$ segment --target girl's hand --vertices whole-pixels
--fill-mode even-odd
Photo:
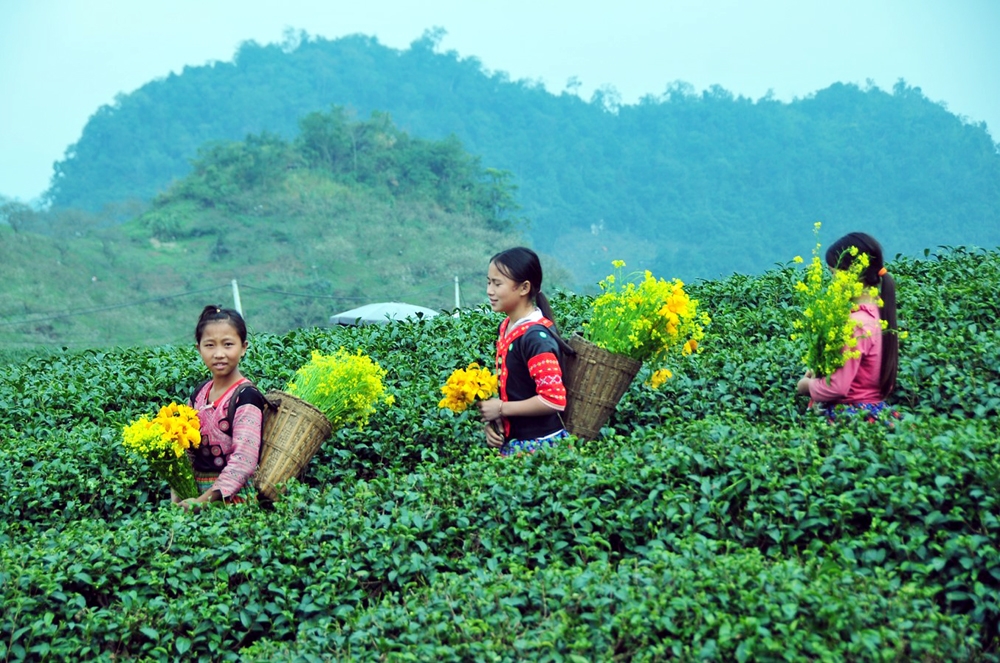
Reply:
[[[481,420],[485,422],[490,422],[498,420],[501,418],[502,405],[504,403],[498,398],[495,398],[478,402],[478,407],[480,411]]]
[[[494,423],[486,423],[484,427],[486,437],[487,445],[492,448],[499,448],[503,446],[504,442],[503,436],[493,424]]]
[[[171,487],[170,492],[170,496],[171,502],[175,504],[179,504],[181,500],[180,501],[179,497]]]
[[[198,498],[189,498],[176,503],[185,511],[194,512],[198,511],[203,507],[203,503],[198,500]]]
[[[806,375],[799,380],[796,386],[796,390],[798,394],[803,395],[810,395],[810,384],[813,378],[811,371],[807,371]]]

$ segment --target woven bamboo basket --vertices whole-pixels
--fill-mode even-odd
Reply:
[[[581,438],[596,439],[642,365],[640,361],[605,350],[584,339],[581,335],[575,334],[567,341],[577,354],[565,357],[566,369],[567,405],[564,415],[564,423],[568,432]]]
[[[283,484],[291,478],[297,476],[302,472],[321,445],[332,434],[332,427],[326,416],[319,410],[304,400],[282,391],[272,391],[267,394],[267,400],[277,411],[270,414],[264,424],[259,465],[254,475],[254,483],[259,493],[264,499],[275,501],[284,490]]]

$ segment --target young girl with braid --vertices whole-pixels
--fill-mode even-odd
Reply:
[[[852,246],[869,257],[869,265],[861,275],[862,283],[868,287],[877,287],[879,291],[878,299],[866,294],[857,299],[850,318],[856,322],[855,335],[860,356],[847,360],[844,365],[829,376],[816,376],[810,371],[797,382],[797,393],[811,397],[812,401],[831,422],[848,417],[862,416],[869,421],[882,420],[889,424],[900,415],[886,407],[885,400],[895,387],[898,365],[898,342],[895,281],[885,268],[882,247],[874,238],[865,233],[853,232],[841,238],[831,245],[825,254],[826,262],[831,269],[844,270],[849,268],[854,258],[849,251]],[[884,331],[881,323],[884,319],[887,324]]]
[[[496,254],[490,261],[487,282],[487,294],[492,310],[508,314],[500,326],[496,349],[496,363],[499,397],[479,402],[481,418],[485,423],[486,440],[489,447],[498,448],[503,456],[532,452],[555,444],[561,439],[568,437],[560,415],[566,405],[566,393],[559,361],[561,354],[575,352],[558,335],[547,299],[541,291],[542,269],[536,252],[523,247],[516,247]]]

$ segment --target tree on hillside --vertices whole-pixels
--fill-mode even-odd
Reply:
[[[300,132],[296,142],[296,146],[308,166],[314,168],[324,168],[334,172],[342,170],[344,163],[350,163],[352,171],[357,169],[355,137],[348,127],[348,122],[343,108],[334,106],[329,113],[316,112],[310,113],[300,120],[299,125]]]
[[[395,126],[387,113],[374,112],[367,121],[350,122],[343,108],[335,107],[326,113],[310,113],[300,121],[300,134],[290,143],[272,134],[250,135],[243,141],[213,143],[202,149],[192,165],[192,172],[155,200],[160,210],[179,200],[191,201],[202,207],[241,212],[264,205],[270,191],[286,179],[291,169],[305,168],[341,184],[361,186],[382,196],[434,201],[443,211],[467,214],[482,219],[493,230],[509,230],[517,221],[516,187],[509,172],[493,168],[483,169],[478,158],[469,155],[454,135],[437,142],[413,138]],[[175,220],[168,220],[160,213],[146,218],[157,235],[176,236],[189,233]]]
[[[19,232],[23,230],[36,218],[37,214],[31,207],[26,204],[0,196],[0,223],[4,223],[11,227],[14,232]]]

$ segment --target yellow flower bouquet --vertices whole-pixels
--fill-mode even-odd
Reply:
[[[186,450],[201,445],[200,424],[196,410],[186,405],[172,403],[161,408],[155,417],[144,415],[124,427],[122,443],[126,449],[146,459],[161,478],[166,481],[180,499],[197,497],[198,493],[191,464],[186,455]]]
[[[698,310],[699,302],[685,293],[683,282],[678,279],[671,281],[655,278],[647,269],[639,283],[622,278],[621,270],[626,264],[617,259],[613,264],[616,272],[599,283],[602,293],[593,300],[589,319],[583,326],[583,335],[586,340],[608,351],[642,362],[660,363],[672,352],[687,354],[697,351],[699,342],[704,336],[704,326],[710,322],[709,315]],[[662,383],[668,372],[657,374],[655,382]]]
[[[855,329],[858,323],[850,317],[855,305],[855,299],[867,294],[878,300],[878,289],[874,287],[865,287],[861,280],[861,275],[869,266],[869,257],[853,246],[847,250],[854,258],[847,270],[828,270],[819,256],[821,244],[817,243],[813,250],[812,260],[805,270],[802,279],[795,284],[795,299],[801,311],[800,316],[792,322],[796,332],[790,337],[795,341],[801,341],[804,346],[802,361],[814,375],[828,377],[849,359],[859,357]],[[801,257],[796,257],[794,262],[802,262]],[[815,225],[817,233],[820,224]]]
[[[491,398],[497,393],[498,379],[490,370],[473,362],[464,369],[456,369],[441,388],[444,397],[439,403],[439,409],[448,409],[456,413],[463,412],[477,401]]]
[[[365,426],[379,401],[391,405],[395,400],[387,393],[383,381],[387,372],[368,356],[359,351],[353,355],[342,348],[335,351],[333,355],[325,355],[314,351],[309,362],[298,369],[286,388],[287,392],[311,404],[324,414],[335,429],[355,422],[359,428]]]

